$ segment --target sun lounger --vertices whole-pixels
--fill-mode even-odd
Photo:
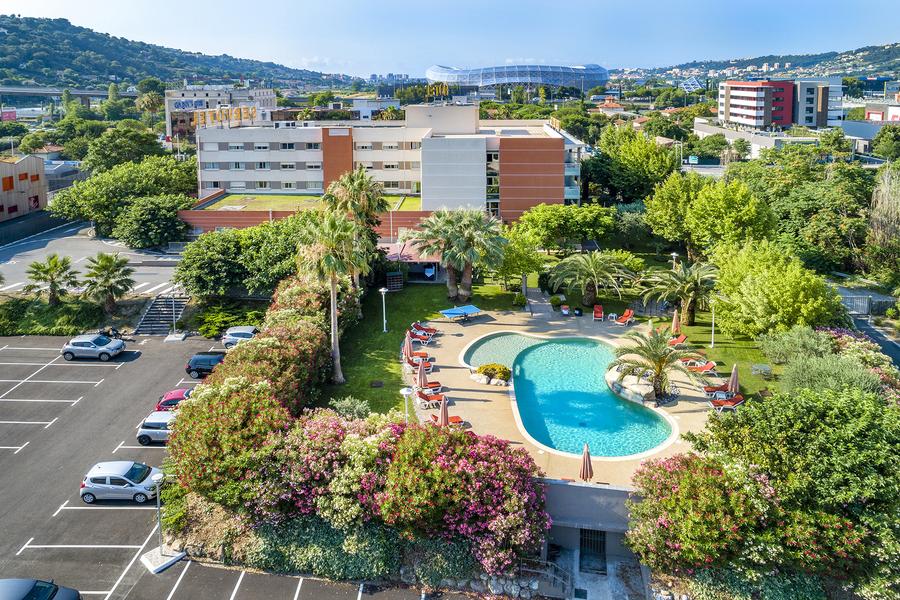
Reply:
[[[613,322],[618,325],[625,326],[633,322],[634,322],[634,311],[631,309],[626,309],[624,313]]]
[[[424,326],[419,322],[413,322],[411,325],[411,329],[421,335],[425,335],[432,336],[438,333],[438,329],[432,327],[428,327]]]
[[[407,358],[406,361],[407,366],[414,370],[417,370],[420,362],[425,359],[425,372],[430,373],[433,367],[432,363],[428,362],[427,358],[423,359],[419,357],[414,358]]]
[[[669,346],[677,346],[683,344],[687,341],[687,336],[684,334],[682,334],[677,337],[671,339],[668,343]]]
[[[708,361],[704,364],[699,366],[695,364],[687,367],[688,370],[695,373],[707,373],[715,371],[716,367],[716,363],[713,361]]]
[[[604,311],[602,305],[594,305],[593,310],[593,321],[598,321],[596,320],[603,321],[604,319]]]
[[[716,398],[708,400],[708,404],[719,413],[723,412],[725,410],[736,410],[737,407],[744,403],[745,399],[743,395],[738,394],[729,398],[723,399],[716,399]]]
[[[462,418],[458,416],[454,415],[449,415],[449,421],[450,425],[462,425],[464,422]],[[435,424],[439,422],[439,417],[435,413],[430,416],[431,421]]]
[[[570,312],[570,307],[567,305],[561,305],[561,309],[562,315],[567,316],[569,316]]]
[[[715,395],[720,392],[726,392],[728,388],[728,382],[715,386],[704,386],[703,390],[706,396],[711,398],[716,396]]]
[[[435,381],[429,381],[424,388],[420,388],[416,386],[417,391],[421,390],[429,394],[437,394],[441,392],[443,388],[442,383]]]
[[[445,399],[445,394],[427,394],[421,390],[417,390],[416,394],[419,399],[430,403],[434,402],[439,403]]]
[[[431,337],[426,335],[420,335],[416,333],[409,329],[408,333],[409,337],[414,341],[419,342],[423,346],[427,345],[431,341]]]

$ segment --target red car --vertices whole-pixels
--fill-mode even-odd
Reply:
[[[193,390],[189,388],[185,389],[178,389],[170,391],[160,397],[155,409],[157,411],[167,411],[175,409],[182,400],[189,398]]]

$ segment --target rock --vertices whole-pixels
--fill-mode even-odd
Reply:
[[[489,578],[489,576],[484,572],[480,572],[478,576],[483,582],[486,582]]]
[[[508,594],[513,597],[517,597],[520,592],[520,587],[517,583],[511,582],[504,587]]]
[[[470,582],[469,587],[472,591],[480,594],[484,593],[486,589],[486,585],[482,580],[478,579],[474,579]]]
[[[172,551],[176,553],[181,552],[184,547],[184,543],[182,539],[172,537],[174,538],[167,544]]]
[[[530,590],[528,589],[522,589],[519,594],[519,597],[527,600],[531,598],[532,594]]]
[[[490,593],[496,595],[500,595],[504,593],[504,589],[502,584],[496,577],[492,577],[488,582],[487,586]]]
[[[489,381],[489,385],[496,386],[505,386],[507,385],[507,381],[502,379],[490,379]]]
[[[478,383],[484,384],[486,385],[490,383],[490,378],[485,375],[477,373],[474,373],[469,377],[474,381]]]

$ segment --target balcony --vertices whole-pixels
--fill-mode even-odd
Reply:
[[[567,200],[575,200],[580,199],[581,191],[579,186],[564,186],[564,198]]]
[[[579,163],[564,163],[564,176],[580,176],[581,172],[581,167]]]

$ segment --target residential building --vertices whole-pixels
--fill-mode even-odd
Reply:
[[[463,207],[484,208],[508,222],[536,204],[574,202],[580,198],[580,161],[584,144],[560,129],[559,123],[543,120],[479,120],[477,105],[407,105],[404,121],[376,121],[256,122],[229,126],[222,122],[198,129],[198,156],[201,193],[205,195],[220,189],[230,193],[320,194],[343,173],[361,166],[391,194],[421,195],[421,211]]]
[[[44,160],[31,154],[24,156],[8,156],[0,158],[0,222],[16,218],[45,208],[47,203],[47,184],[44,174]]]
[[[812,135],[808,137],[792,136],[782,132],[765,131],[748,129],[741,130],[730,127],[726,127],[715,124],[712,120],[698,117],[694,119],[693,133],[702,139],[711,135],[722,134],[730,145],[737,139],[743,139],[749,142],[751,149],[750,158],[758,158],[761,150],[771,148],[779,148],[791,144],[818,144],[818,137]]]
[[[763,80],[745,81],[727,80],[719,84],[718,117],[720,121],[755,129],[765,129],[787,127],[793,122],[794,86],[793,81],[781,80]]]
[[[192,115],[195,110],[214,109],[225,106],[232,107],[254,107],[258,109],[267,109],[276,107],[276,98],[274,90],[270,88],[236,88],[232,86],[187,86],[181,89],[165,90],[165,117],[167,138],[171,141],[177,136],[183,140],[195,142],[195,127],[192,121]]]

